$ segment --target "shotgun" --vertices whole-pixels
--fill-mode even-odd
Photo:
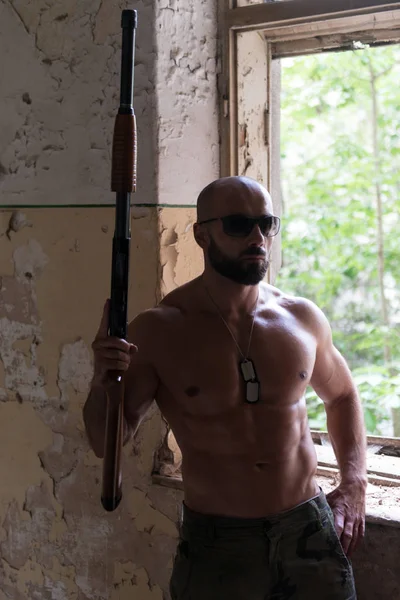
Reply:
[[[121,18],[122,36],[120,95],[120,104],[114,127],[112,150],[111,190],[116,193],[115,227],[113,239],[110,309],[109,314],[109,335],[125,339],[127,334],[127,316],[130,240],[131,236],[130,215],[131,193],[136,191],[136,168],[137,156],[136,121],[133,106],[134,63],[137,10],[123,10]],[[107,403],[101,503],[106,511],[114,511],[118,506],[122,497],[122,483],[121,460],[123,442],[124,416],[124,379],[122,373],[114,372],[111,376],[111,382],[107,392]]]

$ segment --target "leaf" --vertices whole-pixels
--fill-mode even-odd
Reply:
[[[368,408],[364,408],[364,415],[366,428],[369,434],[375,432],[377,423],[376,418],[373,412]]]
[[[308,297],[322,308],[331,323],[335,344],[347,360],[359,388],[370,433],[377,433],[390,417],[390,405],[397,400],[400,371],[394,365],[400,362],[400,270],[399,249],[400,213],[399,207],[400,137],[400,85],[400,45],[393,45],[354,51],[291,58],[282,61],[282,106],[281,117],[282,185],[284,201],[284,219],[282,230],[283,264],[275,285],[292,294]],[[377,74],[390,70],[376,80],[379,111],[378,119],[380,163],[380,188],[383,205],[384,281],[391,328],[383,328],[378,263],[378,230],[376,188],[376,167],[373,154],[371,118],[372,112],[370,77],[370,64]],[[313,392],[307,392],[306,399],[310,422],[317,424],[325,420],[323,405]],[[385,365],[384,343],[390,348],[393,365]]]

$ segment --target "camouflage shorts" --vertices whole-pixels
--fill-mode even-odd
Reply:
[[[183,506],[180,538],[174,563],[170,586],[171,600],[356,600],[356,595],[351,564],[345,555],[334,527],[333,516],[322,490],[319,496],[295,508],[275,516],[263,519],[244,519],[208,516],[196,513]]]

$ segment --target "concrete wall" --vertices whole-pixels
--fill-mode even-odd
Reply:
[[[110,285],[111,246],[114,224],[114,199],[110,192],[110,152],[114,119],[118,106],[120,59],[120,12],[127,4],[115,0],[36,2],[0,0],[0,239],[0,600],[165,599],[176,541],[179,500],[175,491],[151,485],[152,462],[166,429],[156,409],[150,412],[132,445],[125,447],[123,469],[124,500],[116,513],[107,514],[100,505],[101,461],[95,458],[85,439],[81,413],[92,374],[91,344]],[[135,78],[135,108],[139,128],[138,191],[133,200],[139,205],[132,210],[132,246],[129,317],[156,303],[163,294],[201,272],[201,253],[192,240],[191,224],[194,220],[196,196],[203,186],[218,175],[218,129],[216,103],[215,1],[205,0],[195,5],[204,15],[194,23],[194,8],[183,1],[136,1],[139,17]]]
[[[365,540],[355,554],[353,561],[353,567],[356,584],[358,600],[400,600],[400,572],[399,567],[400,545],[400,529],[396,527],[367,523]]]

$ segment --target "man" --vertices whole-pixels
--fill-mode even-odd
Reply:
[[[267,272],[273,239],[279,229],[279,219],[274,217],[270,196],[262,186],[248,178],[230,177],[217,180],[204,189],[198,199],[194,237],[204,253],[204,274],[167,295],[159,305],[138,315],[129,326],[128,341],[107,337],[107,303],[94,344],[95,374],[83,415],[89,439],[97,456],[103,456],[105,401],[108,370],[126,371],[125,432],[134,433],[154,399],[170,425],[181,449],[184,489],[181,534],[170,585],[172,600],[276,600],[291,599],[348,600],[356,598],[349,556],[364,533],[365,493],[366,489],[365,436],[361,405],[346,362],[333,345],[330,327],[323,313],[310,300],[289,296],[262,281]],[[317,461],[307,421],[305,391],[310,384],[325,403],[328,428],[341,472],[341,484],[326,499],[315,480]]]

